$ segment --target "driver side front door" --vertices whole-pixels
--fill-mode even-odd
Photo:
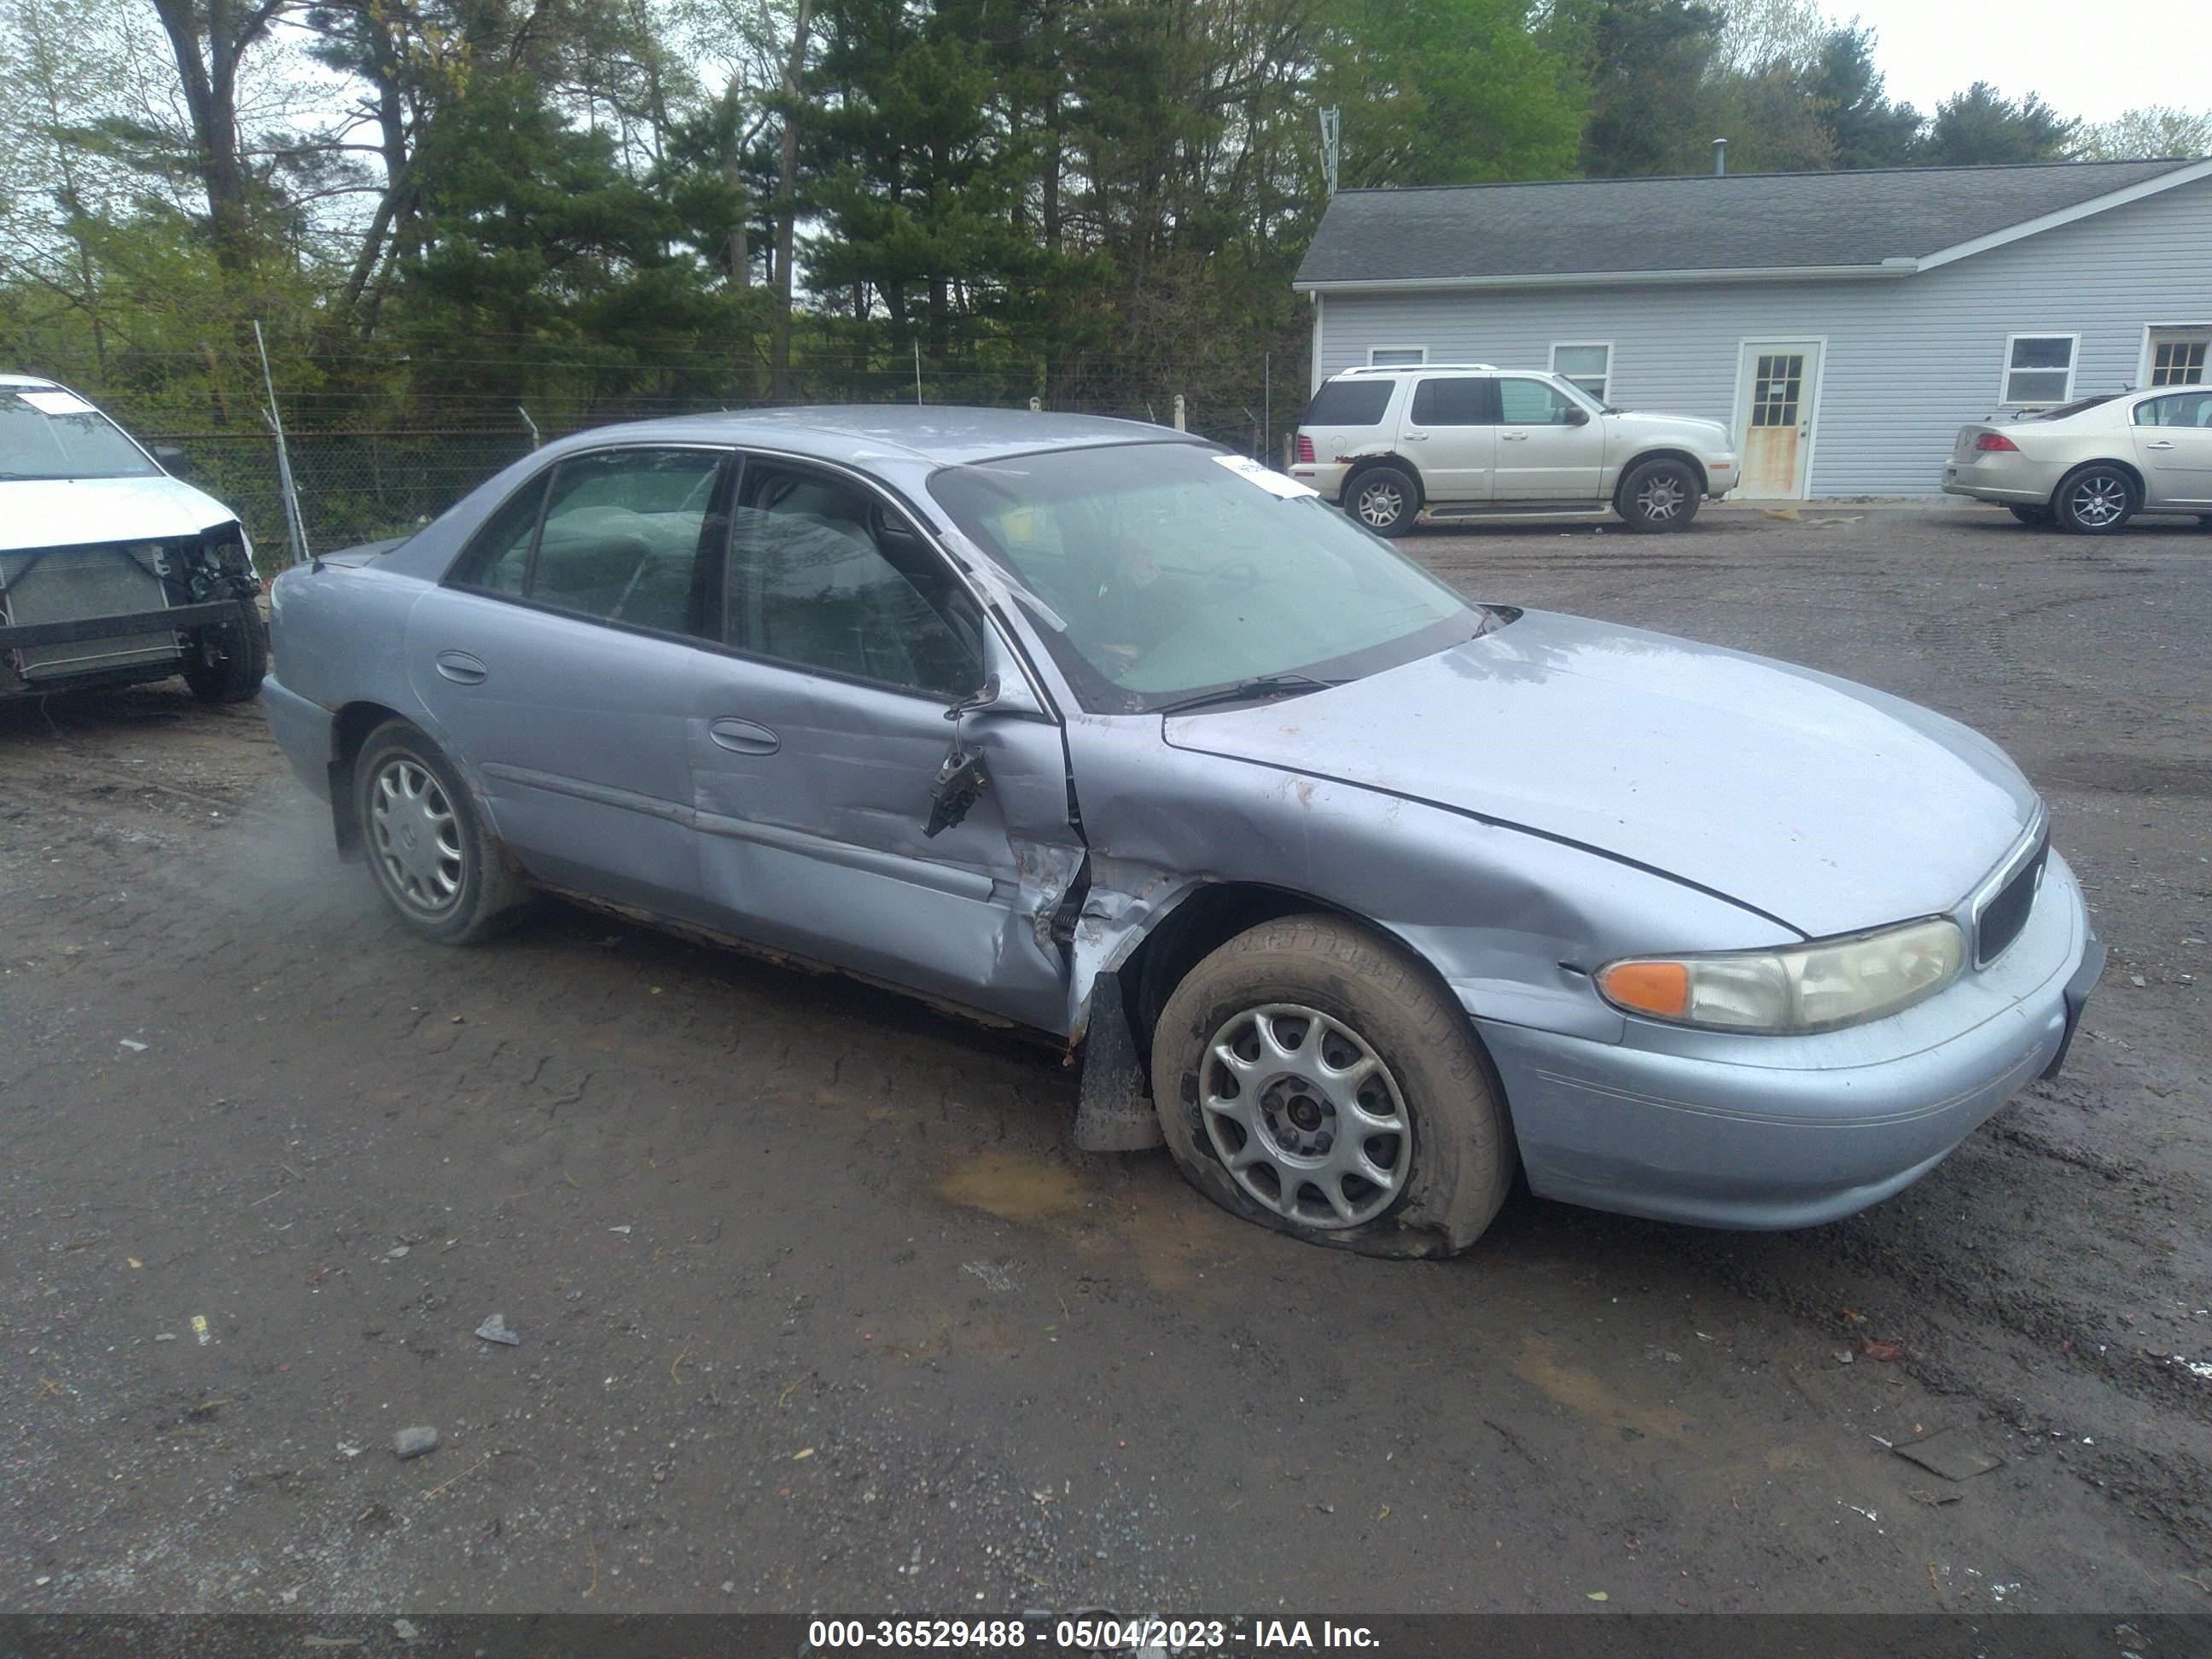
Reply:
[[[1068,815],[1065,757],[1059,726],[1017,696],[963,716],[958,735],[982,759],[989,784],[957,822],[929,835],[933,787],[957,734],[946,708],[980,690],[1002,647],[952,569],[893,504],[855,480],[771,459],[749,458],[739,479],[729,545],[720,649],[702,652],[691,732],[693,781],[703,896],[717,926],[754,941],[1024,1024],[1064,1032],[1068,1003],[1066,956],[1052,927],[1083,854]],[[1002,683],[1016,675],[1011,658],[1001,661]]]

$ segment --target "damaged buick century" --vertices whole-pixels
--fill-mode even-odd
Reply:
[[[268,648],[249,545],[238,519],[217,501],[165,471],[156,459],[89,402],[50,380],[0,374],[0,696],[36,695],[181,677],[203,701],[239,702],[255,696],[265,670]]]
[[[548,891],[684,932],[839,969],[1080,1049],[1077,1144],[1125,1151],[1162,1143],[1199,1190],[1234,1212],[1314,1242],[1401,1256],[1461,1250],[1485,1231],[1520,1169],[1536,1194],[1600,1208],[1711,1226],[1796,1228],[1851,1214],[1917,1180],[2026,1084],[2059,1067],[2104,957],[2037,793],[1996,745],[1942,715],[1827,675],[1644,631],[1462,599],[1296,482],[1182,434],[1118,421],[986,410],[848,409],[718,414],[580,434],[516,464],[404,544],[328,556],[273,585],[277,668],[264,695],[275,735],[405,924],[433,941],[489,939]]]

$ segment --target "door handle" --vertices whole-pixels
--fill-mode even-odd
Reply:
[[[1405,441],[1414,442],[1427,441],[1428,434],[1423,432],[1407,431],[1401,434]]]
[[[1507,431],[1500,434],[1500,441],[1526,441],[1530,435],[1527,431]]]
[[[733,752],[750,755],[770,755],[779,750],[780,740],[773,731],[755,722],[732,717],[713,720],[708,729],[711,740],[718,745]]]
[[[2148,450],[2159,451],[2171,451],[2176,447],[2172,441],[2161,440],[2149,442],[2145,447]]]
[[[488,677],[488,669],[481,660],[468,653],[456,650],[444,650],[435,654],[434,664],[437,672],[449,681],[464,685],[481,684]]]

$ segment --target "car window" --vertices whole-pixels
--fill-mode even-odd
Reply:
[[[1395,383],[1386,380],[1328,381],[1316,392],[1301,423],[1310,427],[1362,427],[1376,425],[1382,421],[1389,405]]]
[[[950,702],[974,692],[982,680],[981,617],[939,555],[902,518],[871,493],[842,480],[754,459],[744,469],[733,514],[726,586],[724,641],[738,650],[800,667],[922,693]]]
[[[1521,377],[1504,377],[1496,381],[1501,403],[1501,423],[1509,426],[1571,424],[1570,411],[1575,405],[1560,390],[1547,382]]]
[[[2147,400],[2136,408],[2134,418],[2138,425],[2203,428],[2212,427],[2212,391],[2201,391],[2171,395]]]
[[[550,474],[541,476],[510,498],[479,529],[456,567],[454,580],[494,592],[520,598],[527,580],[529,558]]]
[[[158,476],[160,469],[96,408],[59,387],[0,387],[0,479],[82,479]]]
[[[1498,417],[1490,392],[1491,381],[1485,378],[1461,376],[1425,379],[1419,383],[1412,403],[1411,421],[1415,426],[1485,426],[1496,424]]]
[[[596,452],[563,460],[551,479],[530,569],[526,597],[535,602],[579,614],[672,633],[699,634],[699,597],[708,573],[700,560],[714,485],[726,456],[714,450],[637,448]]]

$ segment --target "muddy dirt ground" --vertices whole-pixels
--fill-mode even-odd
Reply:
[[[1093,1158],[1067,1149],[1074,1079],[1054,1056],[865,988],[751,963],[562,908],[494,948],[441,951],[402,934],[272,749],[257,708],[202,709],[173,684],[0,710],[0,1606],[10,1609],[769,1609],[823,1612],[1590,1610],[1905,1610],[2212,1609],[2212,1121],[2207,1113],[2212,921],[2212,535],[2157,527],[2084,544],[1977,512],[1839,508],[1788,520],[1723,512],[1665,541],[1584,529],[1418,534],[1407,545],[1472,594],[1618,618],[1801,659],[1936,705],[1996,736],[2045,791],[2114,956],[2064,1077],[2029,1089],[1920,1186],[1861,1218],[1798,1235],[1723,1235],[1620,1220],[1517,1194],[1476,1252],[1443,1265],[1349,1260],[1231,1221],[1182,1185],[1163,1154]],[[1951,1427],[2003,1465],[1953,1484],[1885,1446]],[[402,1462],[394,1431],[434,1425],[440,1449]],[[471,1334],[496,1311],[520,1334],[512,1347]]]

